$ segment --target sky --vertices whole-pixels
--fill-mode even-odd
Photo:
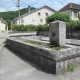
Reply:
[[[59,10],[66,5],[71,2],[74,3],[80,4],[80,0],[20,0],[20,9],[25,8],[27,8],[29,6],[37,8],[41,7],[45,5],[46,5],[58,11]],[[1,12],[5,11],[3,12],[9,11],[13,11],[19,9],[17,8],[18,0],[0,0],[0,12]]]

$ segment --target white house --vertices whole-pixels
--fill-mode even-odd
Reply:
[[[49,15],[54,14],[52,13],[57,12],[55,10],[47,6],[42,6],[44,7],[41,7],[32,11],[30,11],[30,7],[28,7],[30,12],[26,13],[27,14],[21,15],[21,16],[14,19],[13,18],[13,23],[18,25],[21,24],[25,25],[32,24],[36,25],[41,24],[45,24],[46,22],[45,18]]]
[[[3,18],[0,18],[0,32],[5,31],[7,29],[5,28],[7,23]]]
[[[79,20],[80,9],[80,5],[78,4],[72,3],[70,3],[68,4],[59,10],[59,12],[67,14],[69,14],[71,19],[74,20]]]

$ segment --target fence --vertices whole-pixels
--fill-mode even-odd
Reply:
[[[49,35],[49,31],[37,31],[37,35],[40,36],[44,36],[48,37]]]
[[[68,38],[73,39],[80,39],[80,31],[67,31],[66,34],[66,38],[67,38],[70,39]]]
[[[80,39],[80,31],[67,31],[66,34],[66,38],[71,39]],[[39,31],[38,30],[37,35],[44,36],[48,37],[49,35],[49,31]]]

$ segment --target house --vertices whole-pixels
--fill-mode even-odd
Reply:
[[[72,3],[70,3],[68,4],[61,9],[60,8],[59,12],[67,14],[69,14],[71,19],[74,20],[79,20],[80,7],[80,5],[78,4]]]
[[[21,15],[21,16],[14,19],[13,20],[13,24],[15,24],[19,25],[20,24],[27,25],[31,24],[36,25],[41,24],[45,24],[46,22],[45,18],[49,15],[54,14],[52,13],[57,12],[55,10],[45,5],[45,6],[39,8],[32,11],[30,11],[30,5],[29,8],[28,6],[29,12],[23,15]]]
[[[2,18],[0,18],[0,32],[2,32],[6,30],[6,26],[7,22]]]

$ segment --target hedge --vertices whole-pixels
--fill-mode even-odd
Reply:
[[[49,31],[49,25],[47,24],[43,24],[45,25],[37,25],[36,27],[36,31]]]
[[[49,24],[46,24],[42,25],[36,25],[38,26],[34,25],[13,25],[13,28],[11,28],[15,31],[49,31]],[[69,20],[71,21],[67,22],[66,23],[66,27],[68,31],[80,31],[80,21]]]
[[[48,24],[40,25],[36,25],[38,26],[34,25],[30,24],[31,25],[13,25],[13,28],[11,28],[15,31],[48,31],[49,29],[49,25]]]
[[[58,20],[66,22],[70,21],[70,16],[67,14],[57,12],[51,15],[46,18],[46,23],[52,22],[56,20]]]
[[[77,21],[71,20],[68,22],[66,22],[67,30],[74,31],[80,31],[80,20]]]
[[[13,28],[11,28],[15,31],[35,31],[36,29],[36,25],[29,24],[31,25],[13,25]]]

